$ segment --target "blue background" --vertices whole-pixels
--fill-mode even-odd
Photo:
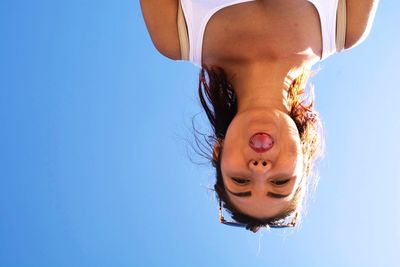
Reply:
[[[326,136],[326,157],[318,166],[321,178],[316,194],[309,201],[308,212],[300,229],[293,231],[263,231],[257,234],[219,224],[217,202],[212,191],[214,173],[209,164],[193,164],[191,160],[206,163],[190,149],[193,142],[191,121],[194,116],[199,128],[207,131],[207,125],[196,96],[198,70],[188,62],[173,62],[158,54],[151,42],[143,21],[138,1],[43,1],[6,1],[0,3],[0,266],[308,266],[364,266],[400,267],[400,205],[399,46],[400,4],[395,1],[381,1],[372,31],[368,39],[356,48],[320,62],[321,72],[311,80],[316,87],[317,107],[324,121]]]

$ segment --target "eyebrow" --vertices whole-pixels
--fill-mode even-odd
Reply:
[[[239,197],[250,197],[251,195],[251,191],[239,192],[233,192],[226,188],[227,191],[233,195]],[[281,198],[285,198],[289,196],[291,194],[284,195],[271,192],[267,192],[267,194],[266,195],[270,197],[279,199]]]

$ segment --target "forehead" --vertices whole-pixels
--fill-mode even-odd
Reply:
[[[234,207],[240,212],[249,216],[262,220],[278,216],[284,213],[293,205],[294,195],[288,198],[284,199],[273,199],[266,197],[259,198],[255,197],[247,198],[242,198],[228,195],[229,200]]]

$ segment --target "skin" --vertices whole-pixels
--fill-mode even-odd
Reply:
[[[226,190],[232,204],[243,213],[261,219],[272,217],[287,209],[301,180],[303,169],[303,160],[298,131],[292,119],[285,113],[272,107],[265,108],[250,108],[239,112],[230,125],[224,140],[221,161],[221,169]],[[275,141],[271,149],[263,153],[258,153],[250,147],[249,140],[254,133],[265,132],[271,135]],[[267,195],[268,191],[276,194],[289,195],[285,198],[274,198]],[[251,196],[241,197],[230,193],[247,192],[251,191]],[[278,181],[287,183],[280,185]]]
[[[222,66],[228,74],[238,99],[238,112],[229,127],[222,148],[221,169],[226,190],[232,204],[244,214],[261,219],[275,216],[288,208],[302,176],[302,156],[298,131],[292,119],[288,116],[287,97],[287,90],[294,77],[297,77],[303,68],[308,68],[319,60],[322,52],[320,35],[309,35],[309,31],[321,32],[315,8],[307,2],[297,2],[293,7],[293,2],[283,1],[278,5],[274,5],[270,2],[250,2],[224,9],[210,20],[204,40],[203,60],[205,64]],[[258,132],[265,132],[273,136],[275,144],[270,150],[264,153],[257,153],[249,147],[249,137]],[[251,196],[243,197],[235,196],[231,192],[235,193],[251,191]],[[277,199],[267,196],[268,192],[289,196]],[[241,186],[231,178],[244,178],[249,181]],[[274,185],[274,181],[291,178],[286,184],[279,186]],[[227,31],[226,35],[216,33],[221,27]],[[224,43],[233,44],[228,48],[220,45]],[[229,19],[236,16],[238,23]],[[281,14],[275,16],[271,22],[271,14]],[[291,42],[293,35],[298,42]],[[233,52],[240,49],[241,53]],[[258,165],[253,165],[256,160]],[[266,167],[261,163],[266,162]]]
[[[292,119],[288,116],[287,89],[294,78],[320,60],[322,53],[322,42],[320,22],[317,10],[309,1],[276,0],[261,0],[242,3],[224,8],[215,13],[208,22],[204,33],[202,58],[203,64],[220,66],[225,70],[235,90],[238,100],[238,112],[229,127],[222,148],[221,168],[225,185],[232,204],[245,214],[258,218],[267,218],[278,214],[288,207],[301,178],[303,156],[301,152],[299,135]],[[158,51],[169,58],[176,60],[180,60],[180,49],[176,22],[177,0],[140,0],[146,24],[153,42]],[[348,49],[365,39],[371,28],[378,2],[377,0],[347,0],[347,23],[345,48]],[[249,137],[258,132],[265,132],[273,136],[275,144],[268,152],[257,153],[249,147]],[[251,197],[236,197],[228,191],[235,192],[251,191]],[[279,187],[273,184],[273,180],[281,180],[290,177],[290,181]],[[268,197],[267,191],[289,196],[279,199]],[[244,178],[247,182],[240,185],[234,181],[232,177]],[[256,167],[253,162],[259,162]],[[263,167],[262,162],[268,163]]]

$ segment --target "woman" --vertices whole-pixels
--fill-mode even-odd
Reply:
[[[377,7],[378,0],[199,0],[141,0],[142,12],[153,43],[160,53],[173,60],[188,60],[200,67],[199,96],[213,129],[211,160],[216,170],[215,190],[220,201],[220,219],[222,223],[244,226],[255,233],[261,226],[280,227],[294,226],[298,220],[304,197],[313,183],[310,177],[313,162],[318,154],[321,140],[319,115],[313,110],[313,92],[307,97],[303,93],[311,68],[314,64],[344,49],[350,49],[363,41],[369,33]],[[222,215],[221,203],[231,214],[234,222],[226,222]]]

